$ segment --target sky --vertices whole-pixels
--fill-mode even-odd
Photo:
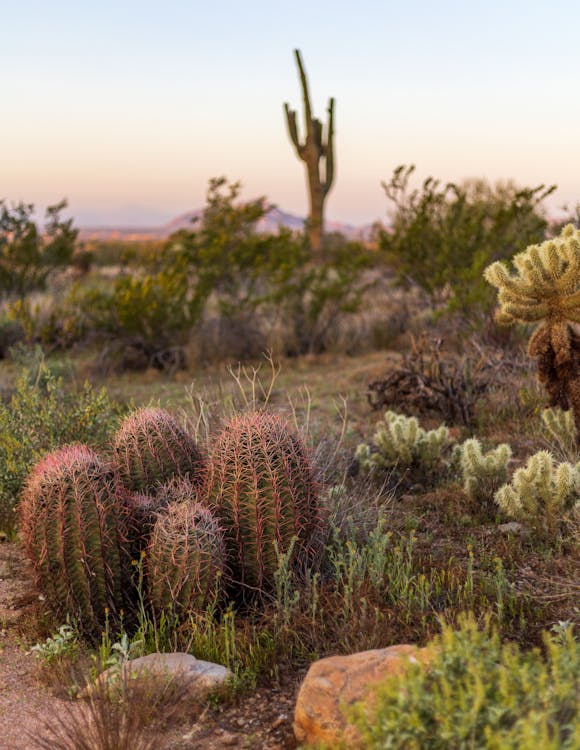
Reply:
[[[552,207],[580,202],[580,44],[580,4],[572,0],[461,0],[356,0],[222,0],[218,2],[191,0],[51,0],[0,0],[0,200],[33,202],[39,209],[66,197],[77,225],[157,225],[203,205],[209,178],[223,176],[243,184],[242,198],[265,196],[283,210],[300,215],[307,214],[305,172],[290,143],[282,108],[286,101],[302,115],[301,92],[292,50],[300,48],[307,71],[315,114],[325,123],[329,96],[335,97],[335,181],[326,203],[326,217],[359,225],[384,218],[389,207],[381,185],[399,164],[416,164],[417,184],[429,174],[448,182],[479,176],[492,181],[513,178],[519,185],[558,184]]]

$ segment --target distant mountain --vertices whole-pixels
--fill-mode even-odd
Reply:
[[[182,214],[164,225],[157,227],[84,227],[80,229],[79,235],[81,240],[154,240],[165,239],[175,232],[184,229],[193,229],[197,220],[201,218],[204,209],[198,210]],[[294,231],[302,231],[305,219],[282,211],[274,206],[257,222],[256,231],[263,234],[276,234],[282,226]],[[359,227],[337,221],[325,221],[325,228],[327,232],[339,232],[350,240],[364,240],[368,238],[372,229],[371,225]]]

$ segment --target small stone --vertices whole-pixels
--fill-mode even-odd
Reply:
[[[524,526],[518,522],[513,521],[498,525],[498,530],[504,534],[515,534],[522,535],[524,532]]]
[[[325,743],[331,748],[344,741],[349,749],[360,748],[360,739],[355,727],[348,723],[343,712],[344,708],[360,701],[372,707],[375,686],[390,675],[400,675],[404,681],[404,672],[410,663],[428,664],[433,652],[426,648],[420,649],[411,645],[398,645],[387,648],[367,651],[347,656],[336,656],[324,658],[312,664],[300,688],[294,714],[294,733],[299,743],[306,745]]]
[[[286,714],[280,714],[274,721],[271,725],[270,730],[274,731],[280,727],[283,723],[287,721],[288,717]]]
[[[222,745],[228,746],[232,746],[238,744],[238,737],[235,733],[224,731],[220,737],[220,741]]]
[[[163,681],[172,681],[178,688],[182,686],[193,697],[198,699],[223,686],[233,677],[232,672],[224,666],[210,662],[199,660],[189,654],[177,652],[173,653],[155,653],[125,662],[120,668],[111,668],[103,672],[94,684],[88,686],[80,693],[79,698],[88,698],[95,694],[101,688],[106,686],[114,691],[121,680],[125,682],[153,680],[163,685]]]

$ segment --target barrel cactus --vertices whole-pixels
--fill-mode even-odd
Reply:
[[[316,484],[312,467],[303,443],[291,430],[281,417],[263,412],[255,412],[236,416],[226,424],[215,443],[209,464],[206,503],[215,509],[225,530],[229,556],[228,561],[234,581],[252,590],[267,590],[272,588],[280,554],[293,550],[293,559],[313,551],[313,538],[321,523]]]
[[[131,491],[150,494],[156,492],[158,486],[176,476],[187,476],[193,484],[200,485],[203,481],[204,460],[201,452],[192,437],[183,429],[172,415],[163,409],[148,407],[137,410],[125,418],[114,438],[113,445],[115,467],[125,487]]]
[[[225,567],[226,556],[224,538],[217,519],[209,510],[198,503],[180,503],[169,506],[159,515],[155,524],[145,559],[146,573],[150,601],[155,612],[172,611],[179,615],[194,609],[205,609],[214,599],[218,593]]]
[[[112,468],[85,445],[72,445],[47,455],[33,470],[25,483],[20,507],[21,527],[26,549],[47,602],[58,617],[73,616],[86,633],[98,636],[108,615],[114,620],[126,606],[129,589],[129,556],[126,551],[126,508]]]

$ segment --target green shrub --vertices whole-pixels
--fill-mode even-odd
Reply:
[[[22,297],[29,291],[43,287],[50,272],[55,268],[68,265],[72,257],[78,232],[72,226],[72,220],[61,221],[60,212],[67,206],[65,201],[47,208],[44,232],[33,220],[34,208],[32,204],[20,203],[10,209],[4,201],[0,201],[0,294]]]
[[[490,510],[494,508],[494,493],[508,480],[508,467],[512,454],[509,444],[502,444],[484,454],[480,442],[475,438],[468,440],[455,448],[455,455],[458,461],[462,475],[464,489],[468,497],[483,510]]]
[[[504,513],[530,526],[541,536],[552,538],[558,533],[567,515],[580,504],[580,462],[575,466],[566,462],[556,465],[552,454],[547,451],[540,451],[529,458],[525,466],[515,472],[510,483],[501,487],[495,494],[495,501]]]
[[[25,369],[17,379],[15,391],[8,403],[0,403],[0,528],[10,532],[14,529],[14,508],[24,480],[33,465],[46,453],[68,443],[83,442],[98,448],[103,447],[116,424],[121,408],[110,400],[105,390],[96,391],[87,383],[81,388],[67,387],[42,360],[36,368]]]
[[[425,431],[419,424],[418,419],[387,411],[382,422],[378,426],[373,438],[373,445],[362,444],[357,448],[356,456],[362,468],[368,470],[375,468],[384,469],[396,469],[401,473],[412,469],[426,476],[447,463],[444,454],[451,442],[449,431],[445,425],[441,425],[435,430]]]
[[[541,413],[542,423],[550,441],[562,454],[566,459],[572,462],[580,459],[580,452],[577,445],[577,440],[576,429],[574,421],[574,414],[572,410],[564,411],[559,408],[546,408]]]
[[[556,187],[519,188],[510,182],[493,187],[481,179],[457,185],[450,182],[444,186],[429,176],[420,189],[409,190],[409,181],[415,167],[400,166],[394,172],[390,181],[382,185],[393,208],[390,229],[379,231],[378,240],[379,247],[396,270],[398,280],[405,283],[412,280],[432,296],[438,295],[447,287],[451,292],[449,307],[472,319],[478,312],[491,310],[494,300],[482,277],[483,269],[492,261],[511,257],[528,245],[543,240],[548,226],[541,203]]]
[[[580,745],[580,721],[578,697],[580,686],[580,646],[568,628],[561,639],[545,636],[546,657],[537,649],[527,653],[514,644],[502,644],[498,634],[488,628],[480,631],[473,620],[465,619],[457,631],[448,626],[432,644],[434,656],[427,669],[418,665],[410,665],[403,678],[399,674],[389,679],[379,688],[376,703],[370,712],[358,705],[351,714],[361,735],[363,747],[368,749],[417,750],[472,750],[476,748],[500,750],[576,750]]]

